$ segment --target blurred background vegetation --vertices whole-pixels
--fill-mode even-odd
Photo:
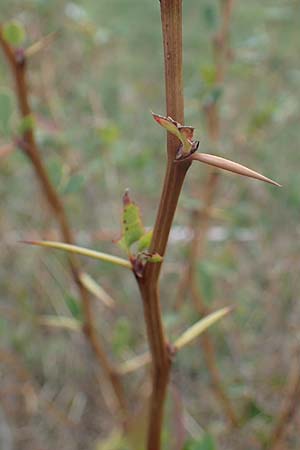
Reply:
[[[273,426],[283,398],[294,352],[299,342],[299,227],[300,175],[297,169],[300,132],[299,2],[295,0],[236,0],[231,25],[231,44],[233,53],[219,101],[222,121],[222,142],[218,153],[261,172],[283,184],[282,190],[233,175],[222,175],[204,259],[199,262],[199,282],[211,309],[228,304],[236,305],[235,313],[213,328],[223,382],[242,419],[244,426],[233,432],[229,428],[213,395],[199,342],[177,355],[172,381],[173,388],[182,392],[187,441],[209,433],[205,449],[260,449]],[[117,254],[119,250],[112,242],[120,234],[121,196],[128,186],[133,198],[141,207],[145,224],[153,226],[163,176],[165,156],[165,135],[152,121],[150,110],[164,114],[164,81],[159,6],[158,1],[118,0],[80,0],[72,2],[61,0],[0,0],[1,22],[16,19],[25,26],[27,46],[49,33],[57,32],[50,46],[29,60],[30,100],[36,116],[38,143],[51,178],[63,198],[78,244]],[[94,358],[81,333],[41,325],[38,319],[41,315],[66,316],[80,320],[83,314],[66,265],[66,257],[60,253],[22,246],[17,240],[39,237],[57,239],[56,225],[42,197],[28,161],[21,151],[16,150],[0,159],[0,199],[1,203],[0,302],[0,448],[6,450],[91,449],[100,450],[127,449],[126,444],[114,445],[116,423],[109,407],[109,390],[95,366]],[[194,126],[203,151],[215,151],[206,133],[203,106],[212,92],[213,59],[211,41],[219,22],[218,2],[213,0],[186,0],[184,4],[184,71],[186,123]],[[115,361],[123,361],[147,349],[140,297],[132,275],[119,268],[83,259],[83,266],[115,300],[115,310],[108,309],[97,299],[93,304],[99,331]],[[174,308],[176,289],[187,255],[190,213],[201,196],[207,172],[206,166],[195,165],[190,171],[178,209],[163,272],[162,297],[165,323],[171,338],[198,319],[188,298],[178,313]],[[2,53],[0,59],[0,145],[5,145],[16,135],[19,121],[10,74]],[[142,369],[123,378],[132,407],[147,390],[147,371]],[[295,450],[299,447],[299,413],[288,428],[285,448]],[[165,449],[175,449],[172,423],[165,428]],[[168,410],[172,421],[175,397],[170,395]]]

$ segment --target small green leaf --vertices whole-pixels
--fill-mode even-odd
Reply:
[[[248,421],[253,419],[258,416],[262,419],[267,422],[270,422],[273,418],[263,410],[258,404],[255,399],[249,398],[246,403],[244,407],[244,411],[242,420],[246,423]]]
[[[147,259],[147,261],[153,263],[157,263],[162,262],[163,258],[162,256],[157,253],[153,253],[155,254],[149,256]]]
[[[141,237],[145,235],[144,227],[141,220],[140,211],[138,207],[135,203],[131,201],[128,191],[126,191],[123,197],[123,206],[122,229],[122,234],[120,240],[117,242],[120,247],[128,253],[130,253],[130,249],[131,245],[140,240]]]
[[[204,433],[206,434],[201,438],[196,440],[191,440],[186,443],[184,447],[184,450],[217,450],[216,442],[215,441],[212,435],[208,433]]]
[[[166,117],[158,114],[152,113],[153,118],[158,124],[164,128],[170,133],[174,135],[181,141],[182,145],[182,155],[188,155],[191,151],[195,143],[193,139],[194,128],[189,126],[184,126],[170,117]]]
[[[216,69],[214,65],[210,64],[207,64],[201,67],[201,77],[205,83],[209,86],[213,86],[215,84],[216,80]]]
[[[27,115],[28,116],[23,117],[19,126],[19,132],[22,134],[29,132],[34,130],[36,123],[35,117],[31,114]]]
[[[97,129],[101,142],[105,145],[110,145],[116,142],[119,138],[119,130],[116,125],[112,124],[109,125],[105,127]]]
[[[150,248],[153,232],[153,230],[150,230],[150,231],[146,233],[139,239],[138,244],[138,251],[140,252],[142,251]]]
[[[158,114],[152,113],[154,120],[160,125],[164,128],[170,133],[174,135],[180,140],[181,140],[181,136],[179,131],[178,128],[178,124],[175,120],[170,117],[166,117]]]
[[[81,190],[83,186],[85,181],[85,177],[82,175],[76,174],[72,176],[69,179],[62,192],[64,195],[77,193]]]
[[[13,111],[12,97],[9,91],[5,89],[0,91],[0,130],[1,134],[6,135],[9,133],[9,129],[10,129],[9,125],[10,121]]]
[[[70,296],[66,298],[66,303],[70,312],[74,318],[80,321],[82,321],[83,316],[81,304],[78,301],[78,300],[71,296]]]
[[[9,44],[13,46],[18,47],[24,42],[26,35],[25,30],[23,26],[20,22],[16,21],[13,21],[6,23],[3,28],[3,34],[4,38]]]

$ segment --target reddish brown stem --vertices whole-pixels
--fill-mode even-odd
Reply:
[[[111,385],[123,417],[127,416],[127,406],[120,378],[108,358],[98,336],[94,325],[90,299],[89,294],[83,285],[80,276],[81,272],[79,261],[73,256],[68,259],[73,279],[77,287],[82,302],[84,314],[85,322],[83,329],[85,335],[96,356],[98,363],[102,368]],[[34,131],[31,129],[24,133],[20,144],[30,161],[45,198],[57,222],[60,229],[62,238],[66,243],[73,244],[74,240],[72,232],[61,200],[51,182],[41,158],[39,150],[36,143]],[[20,50],[17,51],[8,44],[4,38],[0,26],[0,43],[10,67],[15,83],[17,100],[22,118],[30,116],[32,112],[30,106],[28,98],[29,94],[26,76],[26,61],[24,52]]]
[[[161,265],[148,263],[146,267],[142,278],[137,278],[143,302],[145,319],[149,344],[153,362],[152,373],[152,392],[150,402],[149,419],[147,443],[147,450],[160,450],[164,407],[171,366],[171,359],[168,348],[168,344],[163,327],[159,293],[159,277]],[[166,103],[167,115],[182,123],[184,122],[182,64],[182,0],[161,0],[161,13],[164,53],[165,80],[166,86]],[[150,252],[157,253],[164,257],[170,231],[182,186],[186,173],[190,165],[190,161],[186,161],[180,164],[174,162],[179,143],[176,137],[168,133],[167,140],[167,150],[168,154],[166,171],[163,188],[155,224]]]

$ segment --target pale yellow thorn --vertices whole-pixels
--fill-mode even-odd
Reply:
[[[118,370],[118,372],[122,375],[124,375],[133,372],[150,363],[151,361],[151,356],[149,352],[147,352],[140,355],[138,355],[128,360],[121,364]]]
[[[272,180],[257,172],[242,165],[227,159],[217,156],[209,154],[201,153],[194,153],[191,159],[196,160],[209,165],[225,170],[244,176],[252,178],[269,183],[276,186],[281,187],[280,184]]]
[[[112,298],[90,275],[86,273],[81,273],[80,278],[82,283],[88,291],[101,301],[104,305],[110,308],[114,308],[115,306],[115,302]]]
[[[208,315],[202,319],[197,322],[185,331],[173,344],[176,350],[178,350],[185,346],[195,339],[212,325],[230,312],[231,312],[232,308],[230,307],[226,307],[219,310]]]
[[[104,253],[78,246],[59,242],[51,241],[20,241],[27,244],[34,245],[61,250],[72,253],[93,258],[94,259],[100,260],[122,266],[131,269],[132,267],[131,263],[128,260],[108,254]]]
[[[28,59],[29,58],[33,56],[37,53],[45,48],[53,42],[58,33],[59,32],[53,32],[43,37],[38,41],[33,44],[26,49],[25,50],[25,55]]]
[[[197,322],[189,328],[175,341],[174,346],[176,350],[180,350],[183,347],[188,344],[195,339],[208,328],[227,314],[232,311],[233,307],[226,307],[219,310],[208,315],[202,319]],[[122,375],[124,375],[135,371],[143,367],[151,362],[151,356],[149,352],[147,352],[140,355],[134,357],[126,361],[118,367],[118,372]]]
[[[80,331],[82,327],[80,322],[77,320],[69,317],[57,316],[50,316],[44,315],[46,316],[42,316],[38,317],[38,323],[42,325],[51,327],[58,328],[66,329],[72,331]]]

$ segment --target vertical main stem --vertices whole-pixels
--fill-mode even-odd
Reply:
[[[161,17],[163,38],[164,52],[165,83],[166,93],[166,103],[167,115],[182,123],[184,122],[183,80],[182,57],[182,0],[161,0]],[[168,153],[171,149],[172,152],[176,151],[178,144],[176,139],[175,142],[175,148],[173,147],[174,143],[174,136],[169,134],[168,137],[172,139],[172,148],[168,148]]]
[[[137,278],[143,302],[145,319],[149,344],[152,357],[152,392],[150,401],[147,443],[147,450],[161,450],[161,435],[163,424],[164,405],[165,401],[172,361],[163,325],[159,293],[159,276],[161,267],[160,263],[148,263],[146,267],[142,278]],[[183,124],[184,118],[183,85],[182,66],[182,0],[160,0],[163,41],[166,95],[166,106],[167,114]],[[157,253],[164,256],[179,197],[186,173],[190,165],[190,161],[185,161],[179,164],[174,162],[179,143],[176,137],[168,133],[167,140],[167,165],[164,183],[155,224],[150,252]]]

